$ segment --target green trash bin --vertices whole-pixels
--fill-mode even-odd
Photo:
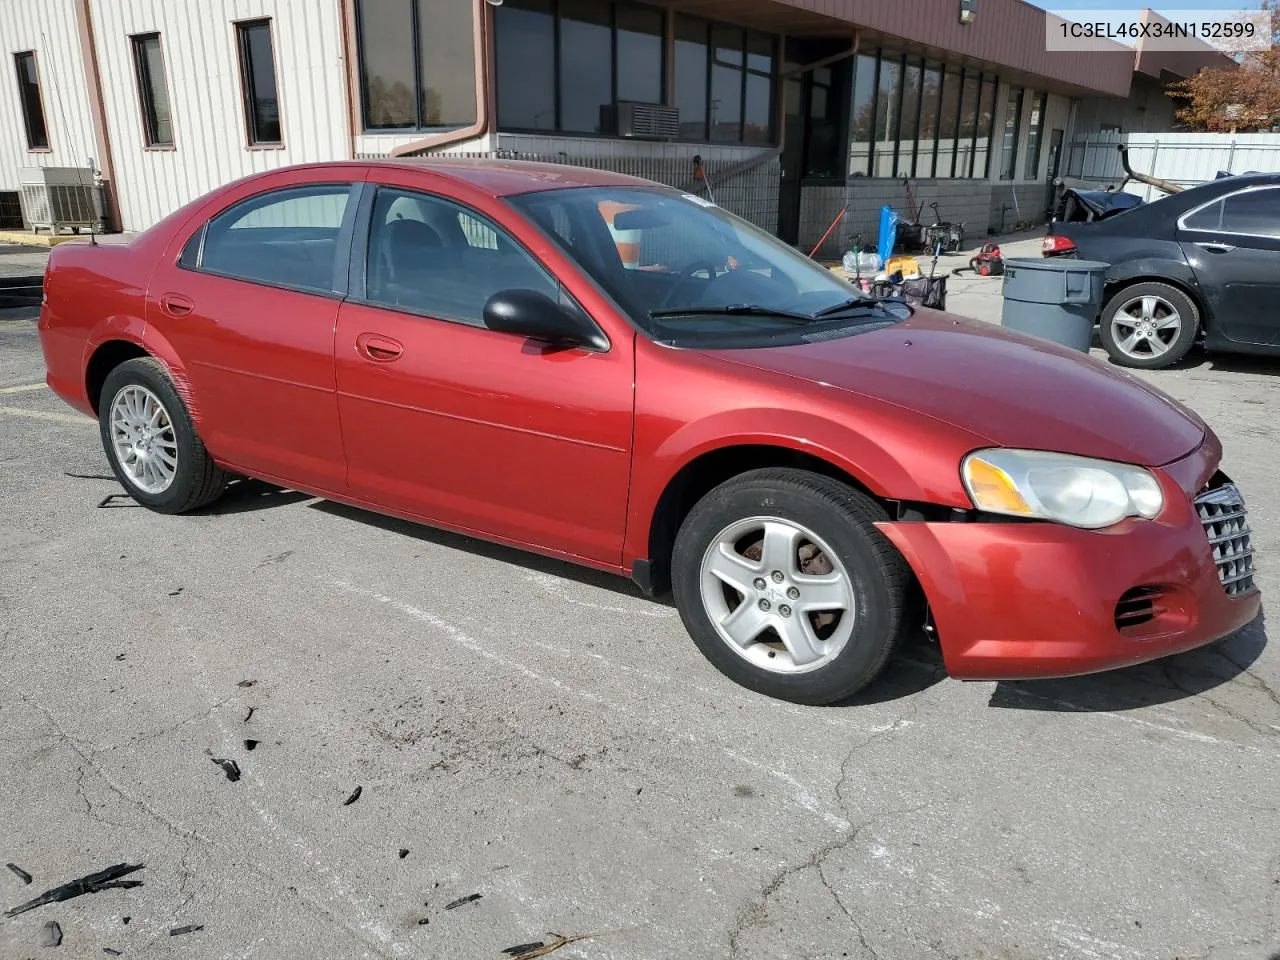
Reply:
[[[1109,263],[1063,258],[1031,259],[1005,259],[1003,286],[1002,325],[1011,330],[1040,337],[1085,353],[1090,350],[1095,322],[1101,307],[1104,277]]]

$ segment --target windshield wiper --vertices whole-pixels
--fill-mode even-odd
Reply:
[[[750,316],[775,317],[807,324],[813,322],[815,316],[798,312],[769,308],[754,304],[736,304],[722,306],[651,310],[649,314],[650,318],[657,319],[680,316]]]
[[[899,303],[909,307],[903,299],[891,297],[855,297],[822,309],[812,315],[815,320],[827,318],[850,311],[859,310],[863,308],[874,310],[878,309],[882,312],[888,312],[882,305],[889,303]]]

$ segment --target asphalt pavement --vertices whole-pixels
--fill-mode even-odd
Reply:
[[[818,710],[770,701],[733,686],[700,657],[670,606],[642,599],[626,582],[250,482],[202,514],[167,518],[131,505],[109,474],[94,425],[39,386],[44,372],[33,322],[7,318],[0,326],[0,855],[32,876],[30,885],[0,865],[0,909],[13,908],[56,886],[116,864],[143,865],[118,886],[0,919],[0,957],[256,958],[495,958],[513,946],[589,934],[555,952],[556,960],[774,958],[901,960],[1266,960],[1280,950],[1280,660],[1260,622],[1212,648],[1117,673],[1038,683],[963,683],[945,678],[935,652],[920,639],[857,704]],[[1222,436],[1229,470],[1249,498],[1263,593],[1278,588],[1280,365],[1195,356],[1180,369],[1146,376],[1199,411]],[[998,281],[974,281],[972,313],[998,314]],[[40,948],[49,920],[60,925],[61,947]]]

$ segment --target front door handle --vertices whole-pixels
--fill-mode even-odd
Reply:
[[[160,305],[163,312],[174,317],[182,317],[190,314],[194,309],[194,302],[185,296],[170,293],[160,296]]]
[[[1209,252],[1216,254],[1222,254],[1230,252],[1236,248],[1233,246],[1220,243],[1208,242],[1198,242],[1196,245]]]
[[[394,361],[402,355],[404,347],[398,342],[386,337],[370,333],[365,333],[356,338],[356,346],[359,353],[367,359],[382,363]]]

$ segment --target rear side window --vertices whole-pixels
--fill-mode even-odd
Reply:
[[[482,215],[437,196],[385,187],[379,189],[373,211],[369,239],[365,300],[375,304],[436,318],[483,326],[483,307],[494,294],[511,289],[534,290],[556,300],[560,295],[559,284],[520,244]]]
[[[339,237],[348,208],[351,184],[327,184],[283,189],[255,196],[221,213],[206,225],[197,251],[189,244],[180,262],[184,267],[193,260],[199,270],[231,278],[313,292],[327,293],[335,291],[335,268],[340,255],[345,266],[346,251],[339,251]]]
[[[1220,230],[1222,225],[1223,201],[1219,200],[1186,217],[1182,222],[1184,228],[1191,230],[1214,231]]]
[[[1224,198],[1221,231],[1229,233],[1280,238],[1280,189],[1264,189],[1235,194]]]

